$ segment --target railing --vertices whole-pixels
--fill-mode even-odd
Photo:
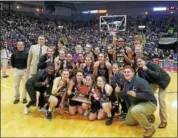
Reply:
[[[171,59],[166,58],[162,60],[158,58],[154,58],[153,61],[154,63],[158,65],[165,70],[169,72],[178,72],[177,59],[169,60]]]

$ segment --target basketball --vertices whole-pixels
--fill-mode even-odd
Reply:
[[[80,86],[79,90],[82,95],[86,96],[88,91],[88,90],[87,86],[83,85],[81,86]]]

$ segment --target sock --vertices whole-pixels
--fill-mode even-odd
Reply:
[[[111,112],[107,114],[110,119],[112,117]]]
[[[49,112],[53,111],[49,108],[48,107],[48,112]]]

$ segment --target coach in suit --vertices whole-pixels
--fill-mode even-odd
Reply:
[[[39,36],[38,39],[38,44],[36,45],[32,45],[30,48],[28,58],[27,65],[27,69],[30,73],[31,76],[32,74],[32,76],[36,74],[37,72],[37,67],[39,60],[39,58],[43,55],[47,53],[47,48],[49,47],[45,46],[44,42],[45,44],[45,40],[44,36]]]

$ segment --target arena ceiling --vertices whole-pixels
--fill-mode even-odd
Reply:
[[[77,1],[79,2],[75,1],[57,1],[59,2],[55,2],[55,6],[67,7],[73,9],[79,10],[96,9],[103,8],[110,9],[127,8],[147,8],[151,7],[166,6],[173,6],[177,7],[178,3],[177,1],[93,1]]]

